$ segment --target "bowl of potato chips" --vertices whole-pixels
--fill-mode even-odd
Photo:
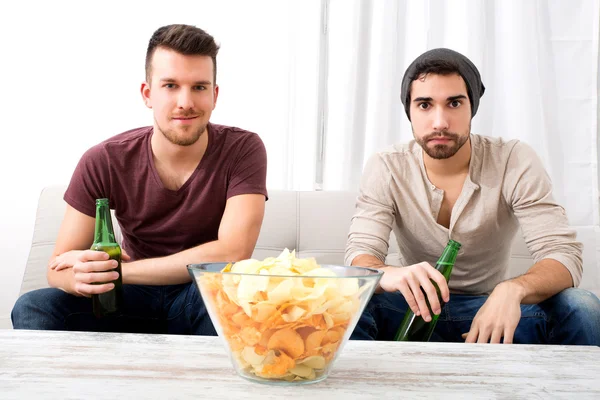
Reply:
[[[277,257],[268,258],[262,261],[252,259],[231,263],[208,263],[187,265],[188,271],[197,285],[218,335],[223,339],[235,369],[240,376],[255,382],[286,385],[319,382],[327,377],[335,360],[350,336],[361,314],[372,295],[382,275],[381,271],[369,268],[320,265],[312,258],[302,259],[286,249]]]

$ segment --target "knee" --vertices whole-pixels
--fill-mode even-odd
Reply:
[[[11,318],[13,325],[15,329],[23,328],[28,315],[30,315],[35,308],[36,308],[37,298],[35,291],[31,291],[33,292],[28,292],[20,296],[15,303],[11,312]]]
[[[54,302],[55,292],[59,292],[59,295],[64,294],[61,290],[48,288],[46,289],[40,289],[25,293],[18,298],[11,312],[11,318],[14,329],[57,329],[53,326],[56,325],[50,316]]]
[[[586,290],[575,288],[568,288],[557,294],[556,296],[554,308],[558,311],[563,312],[582,321],[588,321],[600,326],[600,299],[594,294]]]

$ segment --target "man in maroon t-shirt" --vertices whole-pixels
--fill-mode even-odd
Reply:
[[[217,46],[212,36],[194,26],[170,25],[158,29],[150,40],[146,57],[146,80],[140,88],[145,105],[153,110],[154,126],[134,129],[115,136],[89,149],[80,160],[64,197],[67,207],[48,269],[48,282],[52,288],[30,292],[19,298],[12,311],[13,327],[23,329],[98,330],[216,335],[202,301],[187,272],[186,264],[215,261],[235,261],[251,257],[263,219],[266,197],[266,150],[258,135],[240,129],[212,124],[208,121],[217,101],[216,68]],[[122,229],[124,258],[122,269],[124,309],[120,316],[97,319],[93,316],[90,296],[111,290],[117,275],[114,261],[108,260],[107,253],[88,250],[93,240],[95,223],[95,202],[96,198],[108,198]]]

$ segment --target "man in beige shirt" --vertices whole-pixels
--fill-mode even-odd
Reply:
[[[582,274],[582,246],[569,226],[564,209],[553,200],[551,182],[541,162],[531,147],[517,140],[506,141],[470,133],[471,123],[485,89],[476,66],[460,53],[447,49],[434,49],[419,56],[408,68],[402,81],[402,100],[416,139],[405,145],[398,145],[371,157],[365,168],[347,243],[346,264],[379,268],[384,271],[377,294],[373,296],[352,335],[353,339],[392,340],[408,307],[427,322],[432,317],[425,300],[429,301],[432,311],[440,317],[431,340],[488,343],[547,343],[600,345],[600,300],[592,293],[578,288]],[[535,263],[526,274],[507,280],[511,245],[520,226]],[[449,283],[433,266],[450,238],[462,244]],[[392,228],[398,241],[402,262],[400,266],[384,265]],[[442,302],[438,298],[432,280],[439,286]]]

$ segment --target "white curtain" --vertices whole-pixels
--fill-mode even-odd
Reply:
[[[236,126],[259,133],[265,144],[268,156],[268,168],[267,185],[269,189],[298,190],[312,190],[314,186],[317,161],[317,135],[319,131],[319,102],[320,45],[323,41],[321,6],[320,1],[286,0],[220,0],[192,0],[190,6],[203,11],[206,17],[201,21],[197,20],[192,23],[209,31],[221,44],[218,60],[218,81],[221,90],[218,103],[211,120],[216,123]]]
[[[599,256],[596,252],[600,227],[598,200],[598,96],[600,4],[598,0],[404,0],[328,0],[327,4],[328,70],[323,184],[325,190],[356,190],[364,163],[371,154],[392,144],[412,140],[412,133],[400,99],[401,79],[406,68],[421,52],[438,47],[448,47],[463,53],[477,65],[486,88],[472,126],[472,132],[509,139],[517,138],[534,146],[553,180],[556,199],[565,206],[571,224],[577,227],[580,240],[585,243],[584,258],[586,265],[598,265]],[[600,286],[600,268],[595,268],[593,280]]]

